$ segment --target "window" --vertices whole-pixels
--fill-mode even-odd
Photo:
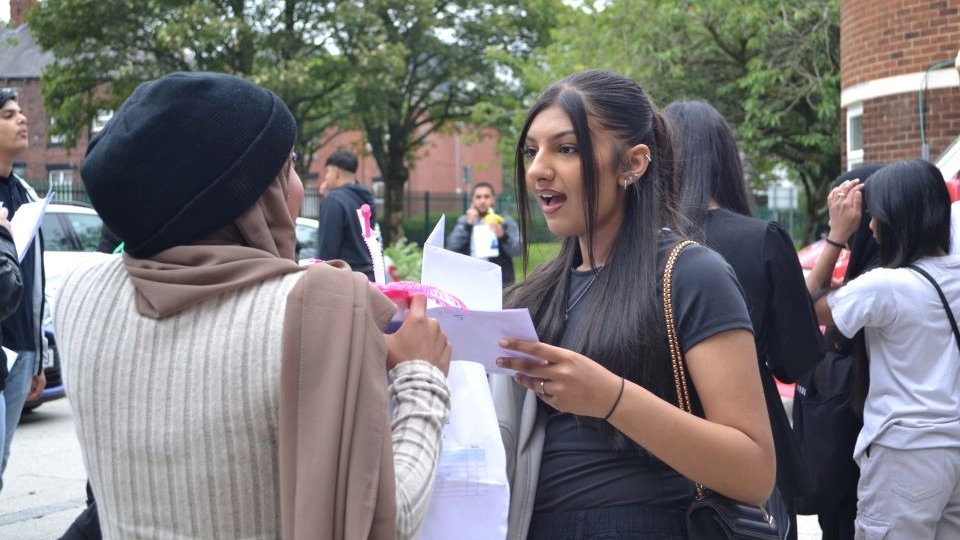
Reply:
[[[41,225],[43,231],[44,247],[45,251],[96,251],[99,242],[102,225],[102,220],[95,213],[79,213],[66,209],[52,208],[43,217]]]
[[[65,142],[65,135],[53,133],[56,123],[54,118],[49,118],[48,137],[49,144],[55,146],[62,146]]]
[[[864,159],[863,140],[863,108],[862,103],[852,105],[847,108],[847,169],[851,170],[863,164]]]
[[[70,213],[62,213],[66,217],[80,245],[80,250],[85,251],[96,251],[101,236],[102,220],[98,215],[92,214]]]
[[[113,111],[100,110],[97,114],[93,121],[92,126],[92,132],[97,133],[101,131],[105,126],[107,122],[111,119],[113,115]]]
[[[62,200],[66,199],[68,200],[72,198],[74,188],[73,181],[73,170],[68,166],[57,168],[50,168],[48,171],[48,188],[58,194],[57,198]]]

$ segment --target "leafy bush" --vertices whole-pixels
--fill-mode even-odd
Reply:
[[[408,281],[420,282],[421,277],[422,255],[422,251],[418,244],[405,240],[399,240],[386,248],[384,253],[392,259],[398,275],[401,280]]]

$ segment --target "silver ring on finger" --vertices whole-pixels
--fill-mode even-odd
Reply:
[[[545,388],[545,380],[541,378],[540,380],[538,393],[541,397],[546,395]]]

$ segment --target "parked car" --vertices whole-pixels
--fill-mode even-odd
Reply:
[[[89,258],[103,255],[95,252],[99,240],[102,221],[93,209],[88,206],[76,204],[59,204],[49,204],[41,224],[44,247],[44,263],[46,283],[45,294],[47,304],[43,323],[44,335],[47,340],[48,350],[43,360],[43,367],[47,382],[42,396],[36,400],[27,402],[24,407],[24,411],[30,411],[46,402],[62,398],[65,394],[61,374],[61,362],[56,339],[56,333],[52,322],[53,298],[64,274],[70,269]]]

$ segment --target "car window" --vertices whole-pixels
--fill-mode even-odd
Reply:
[[[44,244],[44,249],[48,251],[69,251],[77,249],[72,244],[71,238],[63,226],[59,218],[59,214],[48,213],[43,216],[41,227]]]
[[[96,215],[73,213],[64,213],[70,223],[83,251],[95,251],[98,245],[100,238],[102,225],[102,221],[100,217]]]
[[[296,224],[296,232],[297,242],[300,248],[299,259],[316,258],[317,254],[317,246],[318,228],[307,225]]]

